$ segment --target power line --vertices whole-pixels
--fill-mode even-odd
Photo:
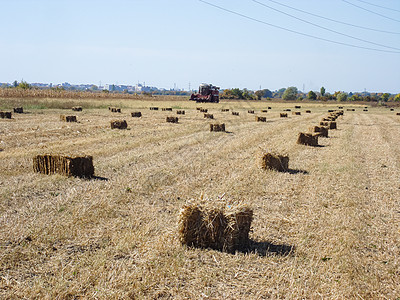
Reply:
[[[354,6],[360,9],[367,11],[371,13],[382,17],[396,22],[400,22],[400,21],[395,19],[381,14],[370,10],[363,7],[357,5],[348,1],[344,0],[341,0],[344,2]]]
[[[395,9],[386,7],[384,6],[382,6],[375,4],[365,1],[361,0],[356,0],[360,2],[361,2],[377,7],[393,11],[400,12],[400,10]]]
[[[367,47],[355,45],[337,41],[324,38],[304,33],[286,28],[266,22],[246,15],[233,11],[217,5],[208,2],[203,0],[197,0],[199,1],[210,6],[217,8],[221,10],[241,17],[249,20],[276,28],[289,32],[304,36],[315,39],[336,44],[362,49],[381,52],[391,53],[395,53],[399,54],[400,52],[398,51],[385,50]]]
[[[366,27],[353,24],[337,20],[322,16],[306,11],[287,5],[281,3],[273,0],[266,0],[274,3],[291,9],[297,11],[316,17],[333,22],[341,24],[358,28],[366,30],[384,33],[391,34],[395,34],[399,35],[400,33],[400,32],[394,32],[382,30]],[[362,0],[358,0],[360,1]]]
[[[334,30],[328,28],[308,21],[282,11],[265,4],[256,0],[252,0],[252,1],[270,9],[278,12],[285,15],[303,22],[317,27],[337,34],[350,38],[367,43],[391,49],[398,50],[400,51],[400,48],[396,48],[394,47],[388,46],[370,41],[359,38]]]

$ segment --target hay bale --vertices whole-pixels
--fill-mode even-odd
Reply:
[[[142,113],[140,112],[132,112],[131,115],[133,117],[138,118],[142,117]]]
[[[400,112],[397,112],[396,115],[400,115]]]
[[[232,110],[232,115],[239,116],[239,112],[233,112]]]
[[[343,106],[338,106],[338,109],[343,109]]]
[[[229,109],[221,109],[221,112],[229,112]]]
[[[328,137],[328,127],[322,126],[314,126],[310,128],[310,131],[318,134],[318,136],[327,137]]]
[[[206,203],[189,203],[184,205],[181,209],[178,218],[178,229],[179,239],[182,245],[199,248],[208,248],[233,253],[237,250],[245,250],[249,245],[249,233],[253,216],[253,210],[245,205],[228,206],[212,202],[214,206]]]
[[[268,113],[268,110],[261,110],[262,113]]]
[[[280,117],[283,118],[287,118],[288,116],[288,114],[286,113],[280,113]]]
[[[185,110],[177,110],[177,114],[181,115],[185,115]]]
[[[299,133],[298,137],[297,144],[301,144],[311,146],[317,146],[318,144],[318,137],[319,136],[308,133]]]
[[[12,117],[12,113],[10,112],[0,112],[0,118],[5,119],[11,119]]]
[[[333,121],[331,122],[329,122],[329,129],[337,129],[337,123]]]
[[[329,114],[330,113],[334,112],[334,110],[328,110]]]
[[[266,122],[266,117],[264,117],[256,116],[255,118],[256,122]]]
[[[23,112],[23,107],[16,107],[14,108],[13,109],[14,113],[17,113],[22,114]]]
[[[112,120],[111,122],[110,120],[111,129],[125,129],[127,128],[127,124],[126,120]]]
[[[394,109],[392,108],[390,108],[390,111],[394,111]]]
[[[311,110],[307,110],[304,112],[308,113],[311,113]]]
[[[172,108],[162,108],[162,111],[172,111]]]
[[[159,108],[157,107],[151,107],[148,109],[153,110],[157,110],[158,112]]]
[[[355,111],[355,109],[347,109],[347,111]]]
[[[301,112],[292,112],[292,115],[301,115]]]
[[[179,121],[178,117],[167,117],[166,120],[166,122],[173,123],[178,123],[178,119]]]
[[[49,175],[50,174],[57,174],[69,176],[86,177],[91,177],[94,175],[94,171],[93,160],[92,156],[74,156],[54,155],[47,154],[43,155],[38,155],[33,158],[33,167],[34,171],[40,173]]]
[[[301,106],[295,106],[295,109],[301,109]]]
[[[222,124],[210,124],[210,132],[225,132],[225,125],[224,123]]]
[[[364,112],[368,112],[368,109],[363,109]]]
[[[290,109],[285,109],[282,111],[288,111],[288,112],[292,110]]]
[[[214,119],[214,118],[213,114],[211,114],[205,113],[204,116],[204,118]]]
[[[272,107],[268,107],[269,110],[273,108]]]
[[[77,122],[77,120],[76,116],[70,116],[60,115],[60,120],[66,122]]]
[[[76,111],[82,111],[82,107],[80,106],[75,106],[71,108],[73,109],[71,110]]]
[[[254,114],[255,113],[254,110],[248,110],[249,115],[250,114]]]
[[[208,109],[204,109],[202,108],[201,107],[200,112],[205,113],[209,112],[208,111]]]
[[[270,153],[264,153],[261,160],[261,165],[262,169],[268,169],[275,170],[281,172],[286,172],[288,169],[289,157],[287,156]]]

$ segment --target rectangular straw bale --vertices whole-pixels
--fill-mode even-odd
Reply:
[[[300,144],[311,146],[317,146],[318,144],[318,137],[319,136],[308,133],[299,133],[297,143]]]
[[[311,113],[311,110],[307,110],[304,112],[308,113]]]
[[[166,122],[173,123],[178,123],[178,117],[174,117],[170,116],[171,117],[166,117]]]
[[[22,114],[23,112],[23,107],[16,107],[14,108],[13,109],[14,113],[17,113]]]
[[[12,113],[10,112],[0,112],[0,118],[5,119],[11,119],[12,117]]]
[[[400,112],[397,112],[396,115],[400,115]]]
[[[185,115],[185,110],[177,110],[177,114],[184,115]]]
[[[288,114],[286,113],[280,113],[280,117],[283,118],[287,118],[288,116]]]
[[[172,111],[172,108],[162,108],[162,111]]]
[[[286,172],[288,169],[289,157],[287,156],[277,154],[269,153],[264,153],[261,160],[261,165],[262,169],[270,169],[275,170],[281,172]]]
[[[262,113],[267,113],[269,111],[267,110],[261,110]]]
[[[313,132],[318,133],[318,136],[327,137],[328,137],[328,127],[322,126],[314,126],[310,128],[310,131]]]
[[[295,106],[295,109],[301,109],[301,106]]]
[[[157,107],[151,107],[148,109],[153,110],[159,110],[159,108]]]
[[[254,110],[248,110],[249,115],[250,114],[254,114],[255,113]]]
[[[292,112],[293,115],[301,115],[301,112],[299,112],[295,111],[297,112]]]
[[[126,120],[114,120],[110,121],[111,130],[112,129],[125,129],[127,128],[127,124]]]
[[[204,109],[202,108],[201,107],[200,112],[205,113],[209,112],[208,111],[208,109]]]
[[[77,120],[76,116],[70,116],[60,115],[60,120],[66,122],[77,122]]]
[[[132,112],[131,115],[133,117],[139,118],[142,117],[142,113],[140,112]]]
[[[76,111],[82,111],[82,107],[80,106],[75,106],[71,108],[73,109],[71,110]]]
[[[329,122],[329,129],[337,129],[337,123],[333,121],[331,122]]]
[[[288,112],[292,110],[290,109],[285,109],[282,111],[287,111]]]
[[[202,111],[202,107],[196,107],[196,110],[200,111],[201,109]]]
[[[394,111],[394,108],[390,108],[390,111]]]
[[[232,110],[232,115],[239,116],[239,112],[233,112]]]
[[[272,107],[268,107],[269,110],[273,108]]]
[[[230,110],[228,109],[221,109],[221,112],[228,112]]]
[[[69,176],[86,177],[91,177],[94,175],[94,171],[93,160],[92,156],[74,156],[54,155],[47,154],[43,155],[38,155],[33,158],[33,167],[34,171],[44,174],[57,174]]]
[[[211,114],[205,113],[204,116],[204,118],[214,119],[214,118],[213,114]]]
[[[178,233],[181,244],[191,247],[202,248],[209,248],[230,253],[234,253],[237,250],[244,250],[248,248],[249,244],[249,234],[253,217],[253,210],[246,205],[228,206],[194,203],[190,203],[183,206],[180,211],[178,218]]]
[[[223,123],[221,124],[210,124],[210,131],[213,132],[213,131],[216,132],[225,132],[225,124]]]
[[[256,116],[255,117],[256,122],[266,122],[266,117]]]

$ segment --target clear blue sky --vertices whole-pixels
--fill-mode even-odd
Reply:
[[[389,53],[349,47],[315,39],[279,29],[226,12],[196,0],[46,0],[0,0],[1,13],[0,24],[2,31],[0,37],[0,82],[11,82],[23,79],[29,82],[60,83],[129,84],[144,83],[151,86],[171,88],[176,84],[179,88],[196,88],[201,82],[209,82],[224,88],[246,88],[255,90],[261,87],[273,90],[294,85],[301,90],[319,90],[322,85],[331,93],[338,90],[400,93],[400,53]],[[280,3],[333,19],[375,29],[400,33],[400,0],[345,0],[354,4],[391,18],[387,19],[349,4],[342,0],[274,0]],[[360,41],[318,28],[274,11],[251,0],[206,0],[211,3],[273,25],[338,42],[384,50],[400,51]],[[262,3],[338,32],[387,46],[400,49],[400,35],[369,31],[332,22],[298,12],[266,0],[258,0]],[[384,6],[393,10],[377,7],[370,4]]]

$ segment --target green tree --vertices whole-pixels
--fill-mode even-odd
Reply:
[[[297,97],[298,89],[295,87],[288,87],[284,92],[282,96],[282,99],[287,100],[295,100]]]
[[[323,86],[320,88],[320,92],[321,96],[324,96],[326,91],[324,87]]]
[[[257,98],[257,100],[261,100],[264,95],[264,94],[263,90],[259,90],[255,92],[255,94]]]
[[[398,94],[394,97],[394,101],[400,101],[400,93]]]
[[[317,94],[315,92],[311,91],[309,91],[308,95],[307,93],[307,98],[312,100],[316,100],[317,98]]]
[[[21,81],[18,85],[17,87],[23,89],[31,89],[31,85],[25,81]]]
[[[383,95],[382,93],[381,99],[382,101],[387,102],[390,96],[390,94],[388,93],[384,93]]]
[[[347,93],[342,92],[337,95],[337,100],[341,102],[344,101],[346,101],[348,96]]]
[[[16,79],[13,83],[13,86],[16,87],[18,86],[18,82]]]

